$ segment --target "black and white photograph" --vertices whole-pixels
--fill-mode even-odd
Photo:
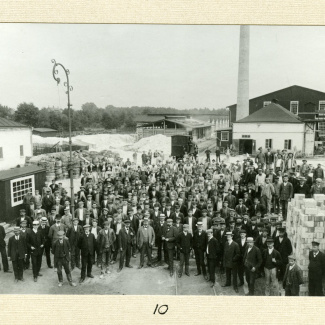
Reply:
[[[102,24],[0,23],[0,255],[0,293],[6,295],[73,295],[254,296],[324,296],[325,272],[325,85],[321,72],[325,67],[325,26]]]

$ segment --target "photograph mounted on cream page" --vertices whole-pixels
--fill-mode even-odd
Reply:
[[[325,67],[325,27],[224,25],[58,24],[9,24],[0,24],[1,69],[0,124],[0,280],[1,294],[155,295],[254,296],[323,296],[325,269],[325,185],[324,181],[325,125],[325,86],[320,73]],[[164,308],[157,305],[157,313],[163,313]]]

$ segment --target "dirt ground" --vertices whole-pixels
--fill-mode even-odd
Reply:
[[[132,269],[124,267],[120,273],[117,273],[118,266],[118,262],[110,266],[111,274],[105,275],[105,279],[100,279],[100,269],[94,264],[92,274],[96,277],[93,279],[87,277],[84,283],[79,284],[80,274],[80,269],[76,268],[72,271],[72,277],[77,286],[73,287],[69,286],[63,270],[64,285],[58,288],[58,279],[54,269],[49,269],[46,264],[45,256],[43,256],[43,261],[41,271],[42,277],[38,277],[38,282],[34,283],[32,274],[31,265],[29,270],[24,271],[24,276],[25,282],[21,282],[15,283],[13,273],[0,273],[0,290],[1,294],[76,294],[81,295],[86,294],[90,295],[94,294],[115,295],[206,295],[211,296],[218,295],[238,295],[242,296],[248,292],[247,284],[239,288],[239,293],[236,294],[232,287],[223,288],[222,286],[225,282],[225,275],[220,275],[218,268],[216,276],[217,281],[215,286],[212,289],[202,276],[193,276],[196,272],[196,265],[194,259],[190,258],[190,277],[184,275],[179,279],[175,271],[173,278],[169,276],[169,271],[164,268],[168,265],[159,266],[154,268],[145,267],[141,269],[137,268],[139,264],[139,253],[136,258],[131,258]],[[264,279],[257,279],[256,284],[256,295],[264,295]],[[175,269],[177,269],[179,262],[174,260]],[[12,265],[10,261],[10,268],[12,271]]]

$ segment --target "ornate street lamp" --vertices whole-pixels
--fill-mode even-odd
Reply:
[[[54,59],[52,59],[52,63],[54,63],[52,74],[53,74],[53,77],[57,83],[58,84],[60,83],[60,79],[61,78],[57,77],[58,73],[57,67],[60,66],[64,70],[66,77],[67,81],[63,83],[66,88],[66,93],[68,97],[68,110],[69,132],[69,144],[70,162],[68,166],[69,170],[70,181],[71,195],[71,209],[72,217],[74,217],[74,190],[73,181],[72,160],[72,151],[71,130],[71,108],[72,104],[70,104],[70,93],[73,89],[73,87],[69,85],[69,74],[70,74],[69,70],[64,67],[61,63],[57,63]]]

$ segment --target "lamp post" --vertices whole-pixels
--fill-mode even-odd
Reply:
[[[72,104],[70,104],[70,93],[73,89],[73,88],[69,83],[69,74],[70,74],[69,70],[64,67],[61,63],[57,63],[53,58],[52,63],[54,63],[52,74],[53,74],[53,77],[57,83],[58,85],[60,82],[60,78],[56,75],[58,75],[58,72],[57,67],[61,67],[64,71],[66,76],[67,81],[63,83],[66,88],[66,93],[68,97],[68,110],[69,132],[69,146],[70,162],[68,166],[69,170],[70,181],[71,195],[71,212],[73,217],[74,215],[74,190],[73,181],[72,160],[72,151],[71,130],[71,108]]]

